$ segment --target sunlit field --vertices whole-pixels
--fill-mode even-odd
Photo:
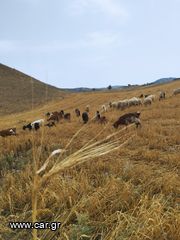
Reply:
[[[180,87],[179,80],[168,84],[116,91],[112,91],[69,94],[64,99],[47,104],[40,108],[35,108],[28,112],[2,116],[0,120],[0,130],[12,127],[17,127],[17,136],[0,137],[0,239],[24,240],[35,239],[36,233],[40,240],[83,240],[87,239],[96,240],[149,240],[180,240],[180,181],[179,176],[180,172],[180,95],[172,96],[173,89]],[[90,105],[89,117],[93,118],[97,110],[101,109],[102,103],[107,105],[110,101],[121,100],[133,97],[138,97],[142,94],[156,94],[156,99],[151,106],[133,106],[122,111],[109,109],[102,114],[109,120],[105,126],[92,121],[84,125],[81,118],[76,117],[74,110],[78,108],[83,112],[87,104]],[[42,127],[39,131],[35,132],[21,129],[23,125],[40,118],[47,119],[44,113],[63,110],[71,113],[71,121],[61,120],[54,128]],[[45,230],[38,230],[35,234],[28,230],[13,230],[8,227],[8,221],[32,221],[32,217],[38,221],[61,222],[61,227],[57,231]],[[140,110],[142,127],[137,129],[135,125],[130,125],[127,129],[122,126],[116,129],[111,126],[122,114]],[[39,169],[55,149],[67,149],[60,155],[56,155],[51,158],[46,169],[42,174],[36,175],[35,170]],[[80,149],[94,143],[96,148],[94,158],[91,149],[86,151],[86,161],[76,157],[75,153]],[[71,156],[65,165],[52,174],[48,174],[58,161],[59,165],[67,156]],[[113,138],[105,140],[102,144],[115,142],[116,150],[111,147],[115,145],[97,145],[95,144],[109,136]],[[161,90],[166,91],[166,99],[159,102],[158,97]],[[100,154],[102,150],[107,152],[107,154]],[[37,206],[32,205],[36,202]],[[117,149],[117,140],[119,145]]]

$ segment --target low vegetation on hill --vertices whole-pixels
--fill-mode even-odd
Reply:
[[[180,95],[172,96],[173,89],[179,87],[178,81],[167,84],[128,90],[73,94],[60,101],[55,101],[30,111],[1,117],[0,122],[0,129],[16,127],[18,135],[0,139],[0,239],[25,240],[31,239],[52,240],[131,240],[180,240],[180,234],[180,158]],[[82,113],[88,103],[90,107],[89,117],[93,118],[95,112],[110,101],[140,96],[142,94],[154,94],[158,96],[160,90],[166,91],[166,99],[159,102],[158,98],[149,106],[133,106],[124,110],[109,110],[103,114],[109,120],[105,126],[91,121],[83,126],[81,119],[76,117],[74,111],[78,107]],[[37,119],[44,118],[47,111],[58,111],[62,109],[71,113],[71,122],[61,120],[55,127],[49,128],[45,127],[35,132],[22,130],[23,125]],[[33,218],[39,221],[58,221],[62,223],[60,229],[52,232],[50,229],[34,231],[32,236],[31,230],[13,230],[8,227],[8,221],[32,221]],[[138,129],[133,125],[127,128],[114,129],[112,125],[117,118],[126,112],[140,111],[142,127]],[[47,168],[37,176],[34,172],[42,166],[54,150],[67,148],[61,155],[54,155],[49,159]],[[112,146],[120,147],[113,151]],[[112,145],[118,141],[118,145]],[[49,171],[53,167],[54,171]]]
[[[35,106],[39,106],[44,104],[49,101],[56,99],[62,99],[64,95],[63,91],[60,91],[59,89],[39,81],[21,72],[6,66],[0,63],[0,115],[25,111],[29,111],[32,107],[32,103]]]

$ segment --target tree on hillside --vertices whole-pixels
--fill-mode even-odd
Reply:
[[[112,88],[112,86],[110,85],[106,88],[109,90],[113,89]]]

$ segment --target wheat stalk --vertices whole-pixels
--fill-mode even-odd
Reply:
[[[122,136],[121,136],[114,140],[110,139],[121,133],[125,128],[122,129],[114,133],[109,135],[103,139],[91,144],[85,144],[83,147],[70,155],[66,157],[62,160],[60,161],[58,157],[58,159],[52,168],[45,174],[42,177],[43,180],[48,178],[55,174],[59,173],[58,172],[70,167],[83,163],[93,158],[99,157],[106,154],[116,150],[119,148],[124,146],[128,141],[134,137],[134,135],[130,137],[131,136],[126,136],[126,140],[124,143],[120,144],[120,140],[124,137]],[[36,170],[36,174],[38,174],[44,170],[45,170],[50,161],[52,154],[51,152],[51,154],[45,162],[43,166],[37,171]],[[100,134],[98,133],[94,139]],[[92,141],[90,139],[89,143]],[[131,127],[132,125],[128,126]]]
[[[127,128],[126,127],[114,133],[109,135],[101,140],[94,142],[96,143],[91,143],[101,134],[106,127],[102,130],[92,139],[81,148],[74,153],[71,154],[60,161],[60,157],[63,152],[67,149],[75,138],[86,126],[86,125],[78,130],[73,136],[63,150],[62,149],[58,149],[52,152],[41,167],[37,170],[37,162],[35,157],[35,153],[33,154],[34,164],[34,178],[32,196],[32,221],[36,223],[37,217],[37,199],[38,191],[42,183],[59,172],[71,167],[76,166],[83,163],[88,161],[91,159],[99,157],[109,153],[118,149],[122,147],[130,141],[135,135],[130,136],[126,136],[126,140],[120,144],[120,140],[122,140],[124,135],[116,138],[118,139],[112,139],[115,137]],[[52,157],[60,153],[60,155],[53,167],[46,173],[44,174],[41,173],[46,170],[49,163]],[[36,229],[33,229],[33,240],[37,240],[38,238]],[[42,174],[41,178],[39,175],[40,173]],[[129,125],[128,128],[130,127],[133,125]]]

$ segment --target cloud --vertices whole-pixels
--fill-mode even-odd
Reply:
[[[72,2],[71,3],[69,6],[72,14],[82,14],[89,11],[94,13],[98,12],[114,17],[127,17],[128,15],[127,11],[126,10],[123,6],[119,4],[119,1],[115,0],[76,0]]]

